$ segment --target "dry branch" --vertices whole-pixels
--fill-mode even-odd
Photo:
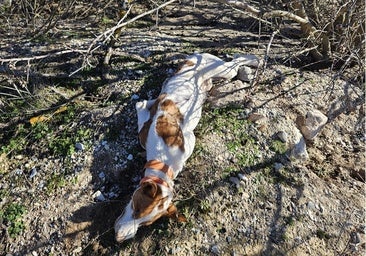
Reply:
[[[11,58],[0,58],[0,63],[2,64],[11,62],[16,63],[21,61],[25,61],[30,62],[30,61],[39,60],[47,58],[52,57],[63,55],[71,53],[78,53],[83,54],[88,52],[85,50],[63,50],[61,51],[60,51],[43,55],[33,56],[29,57]]]
[[[318,33],[319,32],[310,22],[302,5],[300,1],[293,1],[293,5],[295,6],[297,11],[294,13],[282,10],[275,10],[263,12],[248,4],[237,0],[215,0],[215,1],[231,5],[241,9],[251,14],[251,18],[252,17],[261,21],[268,19],[277,17],[286,18],[296,22],[300,24],[302,32],[304,33],[304,37],[309,39],[309,46],[312,50],[310,51],[313,56],[315,60],[320,60],[324,59],[325,55],[319,52],[317,43],[314,43],[318,41],[316,36],[317,32],[322,42],[329,42],[329,39],[325,33]]]
[[[162,4],[155,8],[141,14],[125,22],[124,21],[130,11],[131,7],[130,8],[126,14],[118,21],[117,25],[105,31],[98,36],[90,43],[85,55],[84,59],[84,63],[82,67],[79,68],[70,74],[69,76],[72,76],[77,73],[84,68],[85,63],[88,63],[88,59],[92,53],[96,50],[102,45],[106,44],[107,41],[111,40],[116,33],[117,31],[130,24],[136,21],[169,5],[173,3],[179,1],[177,0],[171,0],[167,2]],[[107,52],[106,56],[104,57],[109,58],[112,53],[113,52]],[[108,48],[107,51],[111,51],[111,48]],[[104,62],[110,61],[105,59]]]

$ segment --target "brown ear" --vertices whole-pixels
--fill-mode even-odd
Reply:
[[[158,190],[156,183],[152,182],[144,182],[143,184],[142,182],[141,188],[143,192],[143,194],[144,194],[150,197],[150,198],[154,198]]]
[[[170,218],[176,219],[179,222],[187,222],[187,220],[184,215],[178,213],[176,206],[172,203],[168,207],[166,216]]]

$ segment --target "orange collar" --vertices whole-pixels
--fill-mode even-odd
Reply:
[[[161,171],[167,175],[170,179],[173,179],[174,177],[174,172],[171,167],[170,167],[164,163],[158,160],[157,160],[153,159],[155,160],[150,160],[145,164],[144,169],[149,168]]]
[[[158,160],[150,160],[145,164],[144,168],[150,168],[156,170],[161,171],[166,174],[169,179],[173,180],[174,176],[174,170],[164,163]],[[141,179],[140,184],[144,183],[145,182],[151,182],[151,181],[164,186],[170,188],[169,183],[160,178],[155,176],[145,176],[145,177]]]
[[[140,184],[140,185],[145,182],[152,182],[163,185],[164,186],[168,188],[170,188],[170,187],[167,182],[166,182],[160,178],[155,176],[145,176],[145,177],[141,179]]]

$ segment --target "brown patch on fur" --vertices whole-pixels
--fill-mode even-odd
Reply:
[[[162,205],[166,199],[162,197],[162,193],[161,189],[156,183],[152,182],[144,182],[146,183],[142,183],[140,188],[134,193],[132,200],[133,207],[134,213],[134,218],[137,219],[141,218],[151,213],[153,209],[157,206],[160,207],[161,203]]]
[[[176,206],[172,203],[171,203],[165,213],[164,212],[155,216],[150,220],[142,223],[140,224],[146,226],[151,224],[161,217],[167,216],[166,217],[174,219],[181,223],[183,222],[187,222],[187,220],[184,215],[178,213]],[[162,202],[161,207],[162,207],[164,202]],[[161,205],[157,206],[160,207],[160,206]]]
[[[180,73],[182,70],[183,69],[186,67],[188,67],[196,65],[196,63],[193,63],[195,62],[189,60],[185,60],[182,64],[180,64],[176,72],[176,74]]]
[[[178,146],[184,152],[184,139],[182,131],[180,125],[183,121],[183,116],[174,102],[170,100],[166,100],[161,103],[160,107],[165,113],[161,116],[158,117],[156,126],[156,130],[158,135],[163,138],[164,142],[169,146]]]
[[[149,110],[150,112],[150,116],[149,120],[145,122],[139,133],[139,139],[142,146],[144,148],[146,147],[146,143],[148,135],[152,121],[152,119],[155,115],[157,111],[158,107],[160,103],[166,96],[166,94],[161,94],[155,101],[153,105],[151,106]]]

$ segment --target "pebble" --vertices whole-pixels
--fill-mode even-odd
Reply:
[[[112,191],[113,192],[109,192],[108,194],[108,198],[111,199],[113,199],[117,197],[119,195],[117,194],[116,193]]]
[[[93,198],[98,201],[106,201],[106,199],[104,195],[103,195],[101,191],[97,190],[99,191],[97,191],[93,194]]]
[[[127,156],[127,160],[131,161],[132,159],[133,161],[133,156],[134,155],[130,154]]]
[[[85,148],[83,144],[79,142],[75,143],[75,148],[78,150],[83,151]]]
[[[216,255],[217,255],[221,252],[219,252],[219,247],[217,245],[213,245],[211,248],[211,252]]]
[[[138,100],[140,98],[137,94],[133,94],[131,97],[131,100]]]
[[[24,172],[20,169],[16,169],[15,172],[16,175],[20,175]]]
[[[232,183],[236,185],[237,189],[240,185],[240,180],[236,177],[230,177],[229,179]]]
[[[100,179],[104,180],[105,178],[105,173],[104,172],[100,172],[98,175]]]
[[[143,75],[144,71],[143,73],[143,70],[136,70],[135,73],[139,75]]]
[[[237,78],[242,81],[246,82],[250,82],[254,77],[254,75],[251,69],[251,68],[244,66],[242,67],[240,67],[238,71]]]
[[[45,184],[45,183],[46,182],[42,181],[38,184],[37,188],[40,190],[43,189],[43,188]]]
[[[360,234],[354,231],[352,233],[351,231],[350,238],[350,243],[357,244],[359,244],[361,241]]]
[[[74,252],[72,253],[80,253],[82,251],[82,247],[80,246],[78,247],[72,251]]]
[[[169,251],[169,253],[174,255],[180,252],[182,249],[182,248],[178,246],[174,248],[171,248]]]
[[[227,235],[226,240],[229,244],[232,240],[232,237],[231,236],[228,236]]]
[[[288,140],[288,134],[286,132],[282,131],[278,132],[276,135],[278,138],[279,139],[284,143],[286,143]]]
[[[291,157],[293,157],[296,159],[301,160],[305,160],[309,158],[306,147],[306,143],[304,137],[301,136],[294,146],[291,151]]]
[[[276,162],[275,164],[274,162],[274,170],[277,171],[281,171],[279,170],[283,169],[284,165],[281,163]]]
[[[244,181],[248,181],[248,179],[244,174],[240,173],[238,175],[239,179]]]
[[[318,110],[315,109],[311,111],[308,111],[305,117],[299,118],[303,120],[301,124],[300,129],[302,133],[306,139],[311,140],[317,135],[327,122],[328,120],[327,116]]]
[[[34,167],[33,169],[32,167],[31,173],[29,177],[31,179],[35,176],[36,176],[38,172],[37,173],[37,169]]]
[[[311,201],[310,200],[307,204],[307,208],[310,210],[315,210],[316,208],[315,204]]]

